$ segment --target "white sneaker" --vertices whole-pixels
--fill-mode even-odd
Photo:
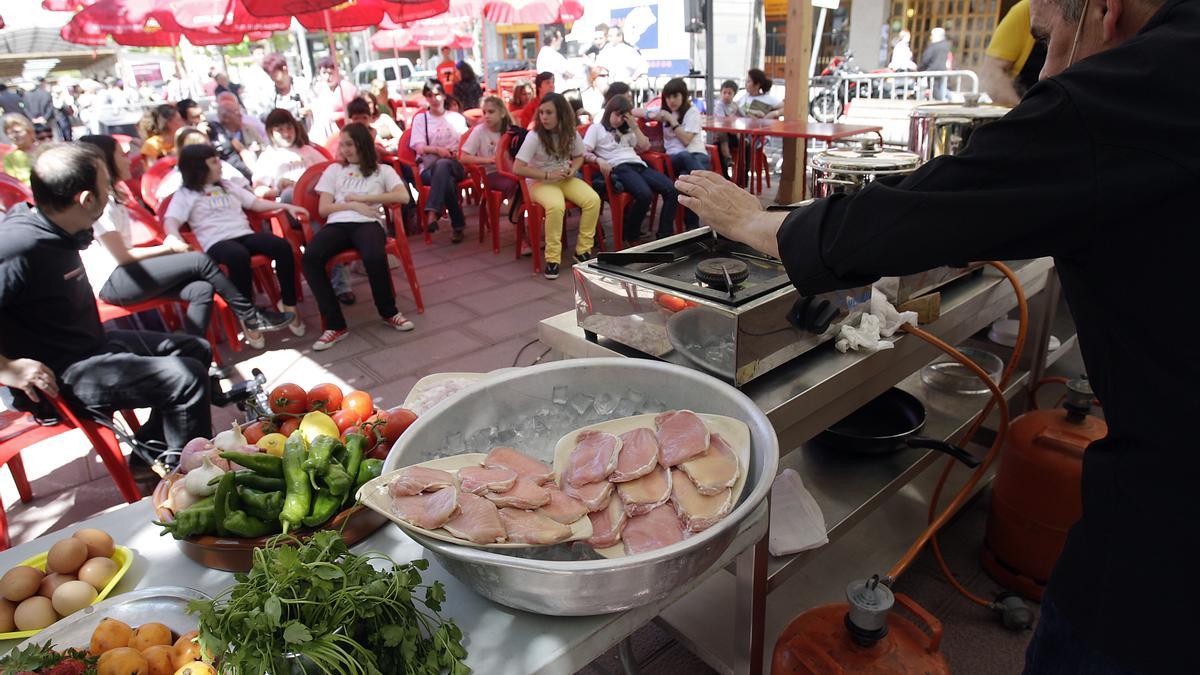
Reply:
[[[325,330],[318,339],[313,343],[313,351],[323,351],[328,349],[338,342],[348,337],[348,330]]]
[[[398,313],[389,319],[384,319],[384,323],[390,326],[396,330],[404,332],[411,331],[415,328],[415,324],[411,321],[405,318],[402,313]]]
[[[289,324],[288,327],[292,334],[298,337],[302,337],[306,334],[307,330],[306,324],[298,317],[296,323]]]
[[[250,333],[244,331],[243,335],[246,342],[251,348],[258,350],[264,349],[266,345],[265,336],[261,333],[256,337],[252,337]]]

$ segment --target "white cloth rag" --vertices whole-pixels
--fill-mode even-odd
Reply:
[[[774,556],[781,556],[816,548],[828,543],[827,531],[823,514],[812,495],[805,487],[799,474],[794,469],[785,469],[773,482],[770,500],[769,552]]]
[[[876,351],[893,348],[893,342],[881,339],[893,336],[904,324],[917,325],[917,313],[912,311],[900,312],[888,301],[885,294],[878,289],[873,288],[868,311],[861,315],[858,326],[843,324],[835,341],[835,348],[844,353],[850,350]]]

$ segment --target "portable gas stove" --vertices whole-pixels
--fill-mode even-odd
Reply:
[[[870,301],[869,285],[813,296],[800,296],[790,281],[781,262],[735,241],[714,237],[709,228],[700,229],[613,253],[601,253],[593,260],[574,266],[577,322],[589,340],[607,338],[659,359],[705,370],[738,387],[831,339],[843,323],[856,321]]]

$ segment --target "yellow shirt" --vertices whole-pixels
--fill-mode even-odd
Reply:
[[[150,160],[155,160],[172,153],[174,150],[173,140],[167,138],[163,135],[155,135],[145,140],[141,148],[141,154],[146,156]]]
[[[996,28],[986,51],[986,55],[1006,62],[1011,62],[1010,74],[1015,77],[1020,73],[1035,44],[1030,31],[1031,22],[1030,17],[1029,0],[1019,0],[1003,18]]]

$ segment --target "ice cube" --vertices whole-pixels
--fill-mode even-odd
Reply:
[[[640,404],[633,401],[627,398],[622,398],[619,402],[614,412],[615,418],[620,418],[629,417],[635,415]]]
[[[572,397],[569,402],[571,408],[575,410],[577,414],[581,416],[585,415],[593,403],[593,398],[581,393]]]
[[[506,428],[497,429],[491,440],[491,448],[500,445],[510,445],[515,441],[517,434],[515,428]]]
[[[604,416],[611,415],[618,405],[619,401],[616,395],[606,392],[600,394],[596,397],[593,405],[597,414]]]
[[[474,452],[488,452],[493,446],[493,441],[496,434],[496,427],[488,426],[473,432],[467,440],[466,445],[469,451]]]
[[[645,397],[642,393],[635,390],[629,390],[624,397],[636,405],[640,405],[645,399]]]
[[[654,413],[659,413],[668,410],[668,406],[663,402],[659,400],[647,400],[643,405],[641,411],[643,414]]]
[[[564,385],[553,387],[553,395],[552,400],[554,404],[561,405],[566,404],[568,400],[568,387]]]
[[[450,455],[462,454],[462,453],[466,452],[466,446],[462,432],[456,431],[447,436],[446,441],[446,449]]]

